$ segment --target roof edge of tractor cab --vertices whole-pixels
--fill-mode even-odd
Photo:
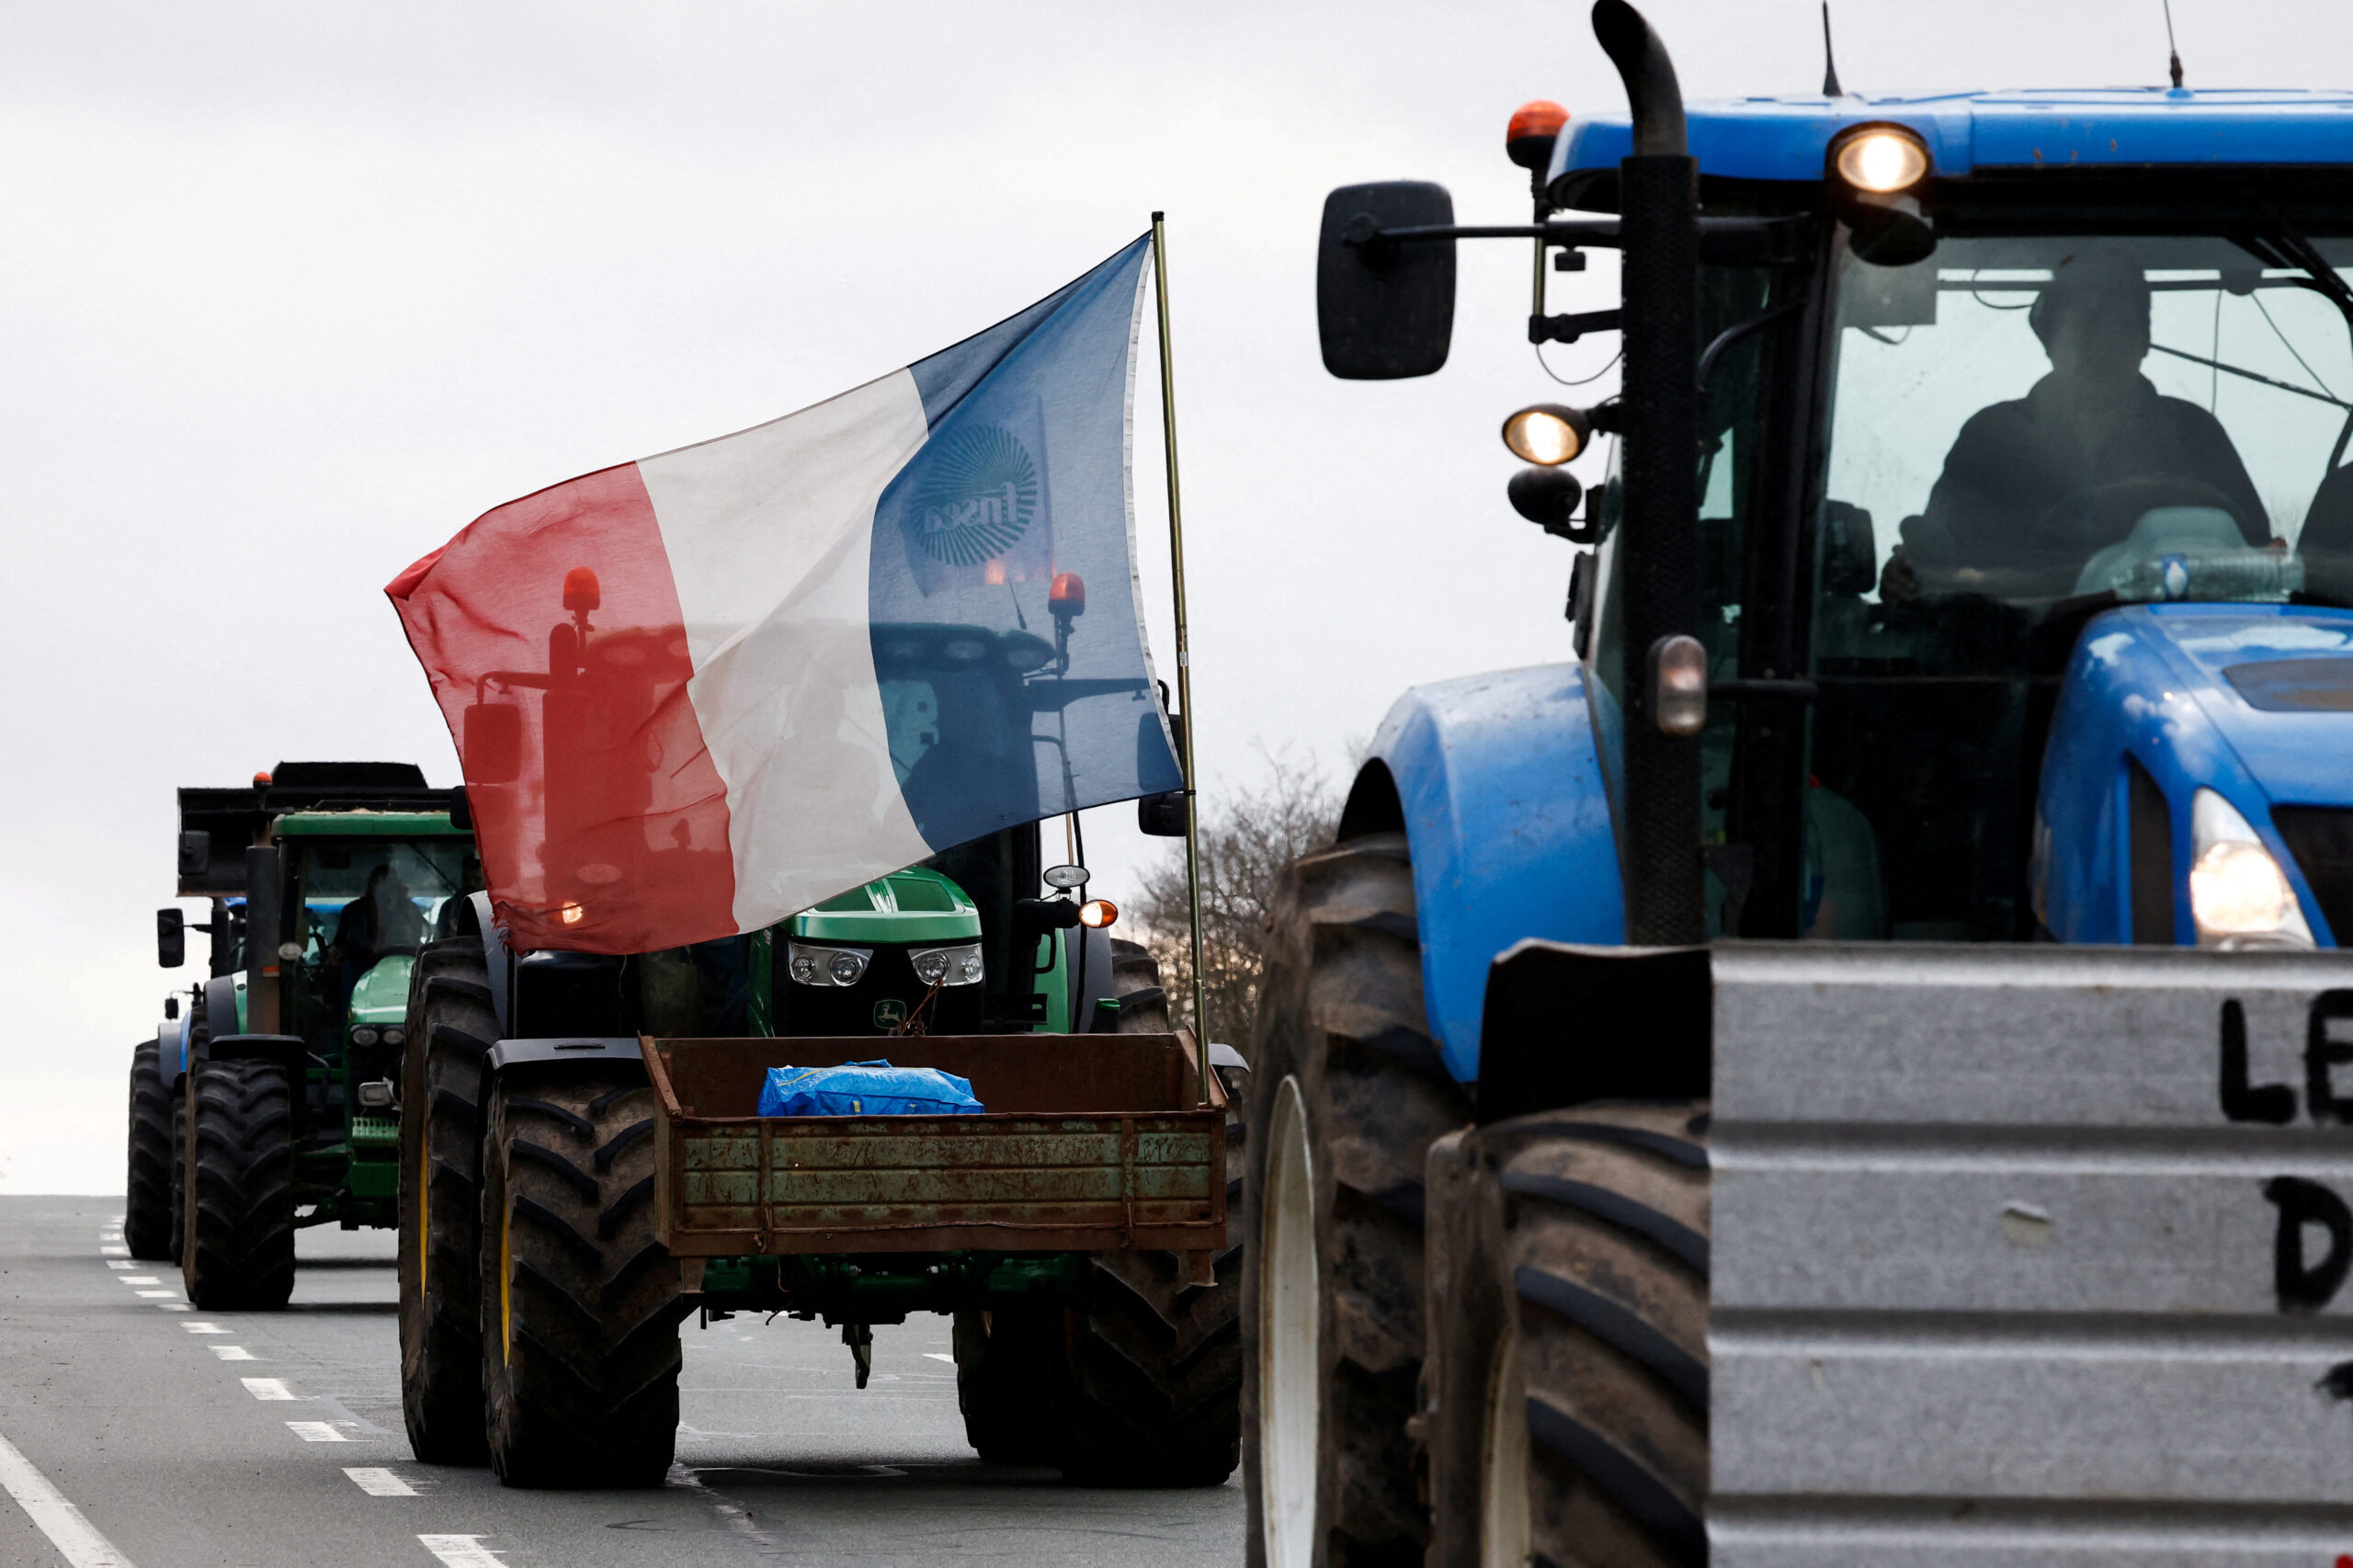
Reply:
[[[470,836],[469,830],[453,825],[449,812],[389,811],[364,808],[343,811],[294,812],[275,818],[272,828],[277,837],[333,835],[372,837]]]
[[[1931,177],[1950,178],[1999,171],[2227,165],[2233,168],[2353,166],[2353,90],[2125,87],[2087,90],[2018,90],[1839,97],[1790,96],[1695,102],[1687,107],[1688,145],[1705,181],[1819,183],[1832,142],[1854,127],[1896,125],[1917,134],[1931,158]],[[1594,208],[1631,148],[1631,124],[1623,113],[1574,119],[1557,143],[1547,179],[1555,205]]]

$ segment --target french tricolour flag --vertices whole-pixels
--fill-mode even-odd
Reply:
[[[1017,315],[933,357],[796,414],[710,442],[585,475],[490,511],[387,587],[459,744],[493,904],[516,946],[638,953],[767,926],[847,889],[1005,826],[1182,785],[1142,631],[1134,562],[1130,455],[1134,356],[1149,249],[1147,237]]]

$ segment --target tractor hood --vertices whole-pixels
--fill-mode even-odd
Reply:
[[[350,998],[349,1020],[353,1025],[398,1026],[404,1024],[413,958],[406,954],[392,954],[379,960],[360,977]]]
[[[2348,915],[2353,870],[2335,824],[2352,824],[2353,767],[2353,612],[2305,606],[2188,604],[2133,607],[2098,616],[2078,640],[2052,722],[2040,777],[2033,880],[2038,913],[2063,942],[2194,941],[2186,896],[2195,795],[2200,788],[2217,791],[2246,820],[2290,876],[2316,940],[2330,944],[2329,905]],[[2147,903],[2135,926],[2131,889],[2169,881],[2177,916],[2171,937],[2151,929]],[[2281,832],[2278,809],[2293,807],[2322,836],[2304,836],[2301,857]],[[2164,798],[2161,818],[2151,818],[2149,784]]]
[[[926,868],[910,868],[828,900],[790,920],[790,936],[813,941],[871,945],[972,941],[981,937],[979,913],[972,899],[951,880]]]
[[[2242,764],[2268,803],[2353,804],[2353,611],[2280,606],[2165,606],[2127,612],[2118,619],[2141,622],[2201,713]]]

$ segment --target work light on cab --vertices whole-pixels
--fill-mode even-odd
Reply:
[[[1929,172],[1930,159],[1925,144],[1917,135],[1900,127],[1870,127],[1847,138],[1836,150],[1834,160],[1837,175],[1857,191],[1875,195],[1891,195],[1912,188]]]
[[[1567,462],[1581,455],[1591,439],[1593,426],[1587,412],[1551,403],[1525,407],[1506,418],[1501,433],[1506,446],[1524,461],[1548,468]]]

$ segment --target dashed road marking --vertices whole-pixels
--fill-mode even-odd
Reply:
[[[130,1559],[95,1528],[74,1505],[5,1437],[0,1437],[0,1484],[57,1548],[71,1568],[133,1568]]]
[[[192,1310],[191,1304],[184,1301],[160,1301],[153,1303],[159,1310],[169,1312],[188,1312]]]
[[[308,1442],[346,1442],[351,1439],[332,1423],[324,1421],[289,1421],[285,1424],[297,1436]]]
[[[142,1299],[166,1300],[174,1296],[175,1292],[165,1290],[138,1290],[134,1294]]]
[[[120,1244],[107,1244],[100,1246],[98,1250],[102,1256],[129,1257],[128,1246]]]
[[[937,1352],[926,1352],[922,1354],[926,1358],[951,1365],[955,1364],[953,1355]]]
[[[217,1324],[207,1321],[191,1321],[181,1325],[188,1333],[203,1335],[224,1334],[232,1331]]]
[[[288,1389],[283,1380],[271,1378],[249,1378],[241,1379],[244,1387],[257,1400],[275,1402],[293,1401],[299,1397]]]
[[[219,1358],[225,1361],[251,1361],[256,1359],[250,1351],[242,1346],[228,1345],[216,1345],[206,1346]]]
[[[134,1266],[130,1261],[122,1259],[107,1259],[104,1266],[111,1270],[128,1270]]]
[[[480,1545],[483,1537],[474,1535],[420,1534],[416,1539],[447,1568],[506,1568],[498,1554]]]
[[[160,1283],[159,1277],[152,1275],[126,1275],[121,1277],[119,1282],[129,1286],[146,1285],[154,1285]]]
[[[387,1468],[347,1467],[343,1472],[367,1494],[373,1496],[412,1496],[419,1494],[415,1489],[393,1471]]]

